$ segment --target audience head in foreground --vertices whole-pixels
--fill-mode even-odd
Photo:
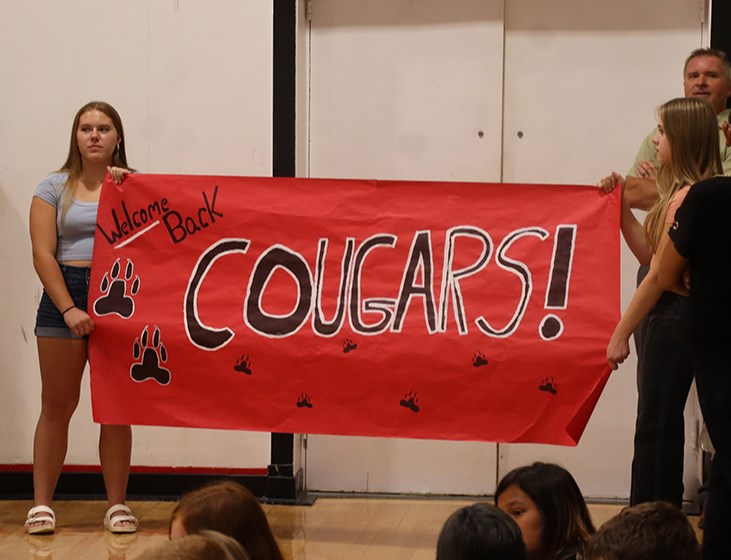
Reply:
[[[507,474],[500,482],[496,490],[495,500],[498,507],[512,517],[519,526],[531,560],[573,560],[583,558],[586,542],[595,529],[582,494],[575,480],[567,470],[555,464],[538,462],[531,465],[517,468]]]
[[[528,557],[519,527],[509,516],[491,504],[477,503],[458,510],[449,517],[442,528],[437,545],[437,560],[524,560]]]
[[[646,502],[626,509],[600,527],[599,531],[590,539],[587,549],[587,560],[700,560],[700,548],[693,528],[683,512],[668,502]]]
[[[254,496],[242,485],[229,481],[221,481],[194,490],[184,495],[172,513],[169,530],[171,539],[197,533],[207,529],[217,531],[234,538],[245,548],[252,560],[283,560],[282,554],[272,532],[262,507]]]
[[[199,534],[189,535],[163,543],[142,553],[136,560],[250,560],[250,558],[242,545],[233,538],[214,531],[203,531]]]

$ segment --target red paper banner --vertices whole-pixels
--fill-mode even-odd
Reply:
[[[596,187],[185,176],[134,174],[120,186],[105,182],[100,202],[89,308],[96,325],[90,344],[94,418],[101,423],[179,426],[299,433],[577,444],[609,375],[604,349],[619,314],[619,194],[601,195]]]

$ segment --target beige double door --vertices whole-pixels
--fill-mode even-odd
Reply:
[[[698,5],[681,0],[620,0],[602,4],[580,0],[371,0],[311,0],[309,24],[302,26],[301,44],[308,48],[307,69],[299,78],[307,81],[308,100],[299,118],[307,136],[306,175],[323,177],[591,184],[611,170],[626,171],[641,140],[654,125],[654,108],[663,101],[682,94],[681,73],[684,56],[700,45],[703,28]],[[636,402],[634,355],[611,379],[577,448],[308,435],[304,468],[308,489],[333,491],[492,494],[498,478],[514,467],[536,460],[558,461],[574,473],[586,496],[627,498]],[[686,477],[687,498],[692,495],[697,477],[695,431],[697,412],[689,407]],[[635,264],[625,247],[622,265],[623,305],[627,304],[634,290]]]

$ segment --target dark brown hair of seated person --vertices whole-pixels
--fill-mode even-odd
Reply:
[[[454,512],[445,522],[438,537],[436,560],[474,560],[479,559],[502,560],[526,560],[528,555],[520,529],[513,519],[494,505],[483,503],[478,503],[463,507]]]
[[[516,485],[534,502],[540,513],[543,525],[541,537],[541,557],[547,560],[557,560],[576,556],[581,557],[586,543],[590,535],[594,534],[595,530],[588,508],[578,485],[569,471],[557,464],[540,462],[536,462],[531,465],[515,468],[501,479],[495,493],[496,504],[499,496],[511,486]]]
[[[187,534],[195,534],[207,529],[217,531],[234,538],[245,548],[252,560],[283,560],[282,554],[272,532],[263,509],[251,492],[241,485],[230,481],[219,481],[184,494],[171,515],[170,526],[176,518],[180,521]]]
[[[590,538],[587,548],[587,560],[700,560],[700,548],[693,528],[685,515],[678,508],[667,502],[656,501],[643,503],[627,508],[601,526],[596,534]]]

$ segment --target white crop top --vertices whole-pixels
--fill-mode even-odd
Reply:
[[[63,192],[63,188],[68,176],[67,172],[56,172],[45,178],[36,188],[34,195],[55,207],[57,216],[57,239],[56,260],[62,262],[80,260],[91,260],[92,256],[98,206],[98,202],[81,202],[74,199],[62,221],[61,215]]]

